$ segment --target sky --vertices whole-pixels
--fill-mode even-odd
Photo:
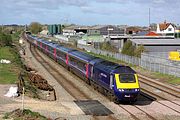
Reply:
[[[149,26],[149,7],[150,9],[150,18],[151,23],[160,23],[165,21],[170,22],[176,24],[180,24],[180,0],[0,0],[0,24],[29,24],[32,22],[39,22],[42,24],[69,24],[74,23],[72,24],[87,25],[107,24],[120,25],[130,25]]]

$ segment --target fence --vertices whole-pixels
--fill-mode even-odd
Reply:
[[[123,61],[130,64],[139,66],[145,69],[149,70],[153,72],[157,72],[165,74],[173,75],[179,77],[180,77],[180,62],[173,62],[167,59],[159,57],[152,55],[146,54],[142,54],[140,59],[136,57],[125,55],[120,53],[116,53],[105,51],[98,49],[96,49],[91,46],[87,46],[79,45],[78,43],[78,48],[85,49],[87,51],[89,51],[96,54],[112,57],[119,60]]]

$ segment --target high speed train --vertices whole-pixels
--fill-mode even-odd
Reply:
[[[140,88],[138,80],[138,77],[136,73],[133,69],[128,66],[122,65],[115,63],[96,57],[90,55],[83,52],[54,43],[46,41],[46,40],[35,37],[31,35],[26,35],[29,43],[36,47],[44,53],[63,66],[73,73],[81,78],[87,83],[103,94],[109,97],[111,101],[117,102],[122,101],[126,101],[133,102],[137,100],[137,97],[140,92]]]

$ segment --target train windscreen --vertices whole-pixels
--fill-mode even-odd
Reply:
[[[121,74],[119,75],[120,83],[135,83],[136,81],[134,74]]]

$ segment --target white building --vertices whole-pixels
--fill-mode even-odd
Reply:
[[[175,32],[175,26],[171,23],[166,23],[166,21],[163,23],[157,24],[157,29],[156,33],[161,34],[174,34]]]
[[[63,35],[66,36],[72,36],[76,34],[76,30],[75,32],[74,29],[63,29]]]

